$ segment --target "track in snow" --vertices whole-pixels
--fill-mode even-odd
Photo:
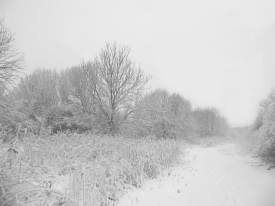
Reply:
[[[232,144],[226,144],[210,147],[192,147],[183,153],[184,160],[181,165],[174,169],[170,175],[163,176],[157,179],[148,181],[142,188],[132,191],[125,195],[120,201],[120,206],[198,206],[275,206],[275,176],[274,171],[268,171],[266,167],[260,166],[258,160],[239,152],[236,145]]]

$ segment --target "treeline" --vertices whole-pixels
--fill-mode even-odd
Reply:
[[[225,119],[214,109],[193,109],[190,102],[178,94],[171,94],[165,90],[156,90],[148,93],[146,89],[149,78],[130,58],[130,50],[113,43],[105,46],[94,59],[72,67],[60,72],[45,69],[36,71],[23,77],[12,89],[7,89],[8,81],[1,81],[2,90],[0,100],[1,104],[0,113],[0,121],[2,133],[7,137],[17,134],[30,132],[38,135],[45,132],[55,133],[60,132],[89,132],[115,135],[120,134],[131,136],[144,136],[153,135],[160,138],[175,138],[187,136],[202,136],[225,135],[228,126]],[[7,66],[2,72],[8,71]]]
[[[271,163],[275,166],[275,90],[273,90],[270,94],[260,105],[257,117],[254,123],[253,128],[253,132],[254,136],[256,139],[255,144],[257,151],[263,159]]]

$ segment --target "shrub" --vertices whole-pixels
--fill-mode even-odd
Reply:
[[[82,133],[92,129],[92,125],[91,124],[92,120],[90,115],[86,115],[81,113],[79,114],[73,113],[73,112],[72,108],[64,106],[55,106],[50,109],[46,116],[46,127],[50,127],[52,132],[50,133],[55,134],[59,132],[66,132],[66,131]]]
[[[27,134],[28,133],[39,134],[40,132],[41,126],[41,122],[33,115],[28,115],[18,110],[17,109],[14,105],[11,104],[4,107],[0,107],[0,117],[1,115],[0,122],[0,132],[1,130],[0,138],[5,140],[3,141],[8,141],[12,139],[16,136],[23,136]]]
[[[152,133],[157,137],[160,138],[164,138],[164,139],[168,138],[172,138],[172,139],[176,138],[176,126],[168,119],[162,118],[164,119],[160,119],[154,122],[153,127]]]

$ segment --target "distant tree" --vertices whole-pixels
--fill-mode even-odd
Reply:
[[[56,71],[48,70],[37,70],[31,74],[26,76],[27,77],[22,78],[18,85],[15,89],[14,93],[15,99],[21,100],[23,108],[29,113],[33,113],[42,117],[48,109],[54,105],[59,104],[60,98],[58,92],[58,83],[57,85],[58,77]]]
[[[194,110],[192,115],[194,120],[193,122],[194,124],[195,133],[203,137],[218,135],[223,135],[226,133],[228,126],[226,120],[219,113],[216,109],[196,109],[198,110]]]
[[[168,100],[169,116],[174,125],[176,125],[177,130],[179,134],[177,135],[183,135],[181,136],[189,135],[191,132],[191,113],[192,107],[191,109],[191,104],[188,100],[184,99],[181,95],[177,94],[173,94],[169,96]]]
[[[191,104],[186,100],[178,94],[174,94],[170,95],[166,90],[162,90],[158,89],[144,96],[137,104],[132,119],[132,128],[131,132],[137,132],[137,136],[141,136],[154,135],[160,138],[169,138],[184,137],[190,134],[191,113]]]
[[[13,35],[6,27],[3,22],[4,21],[0,21],[0,86],[2,87],[11,82],[18,73],[22,68],[20,65],[22,58],[22,57],[13,47],[14,40]]]
[[[124,47],[119,47],[116,43],[110,44],[108,43],[101,51],[98,57],[95,61],[97,75],[98,79],[95,86],[95,97],[100,110],[107,124],[108,131],[113,134],[117,131],[121,120],[126,119],[133,111],[134,103],[136,99],[140,94],[143,91],[144,87],[148,81],[148,79],[145,75],[142,70],[136,67],[134,63],[130,59],[130,50]]]
[[[137,136],[142,136],[155,135],[159,137],[163,137],[166,132],[169,136],[168,131],[170,129],[164,127],[168,127],[168,123],[165,119],[167,112],[167,106],[169,94],[167,91],[158,89],[158,90],[152,92],[146,95],[137,102],[131,121],[130,130],[132,133],[135,132]]]
[[[98,83],[98,79],[96,69],[94,63],[90,62],[86,63],[82,63],[81,65],[75,66],[66,71],[65,74],[69,82],[69,84],[67,88],[70,87],[70,93],[71,93],[73,97],[77,98],[80,102],[82,107],[82,111],[85,113],[96,113],[96,108],[97,108],[96,104],[95,93],[95,88]]]

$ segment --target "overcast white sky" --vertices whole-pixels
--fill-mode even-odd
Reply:
[[[105,41],[116,41],[131,48],[133,60],[141,65],[145,72],[152,75],[151,87],[160,87],[179,92],[197,106],[213,106],[218,108],[228,119],[234,125],[244,125],[252,122],[256,114],[259,101],[267,95],[275,84],[275,0],[269,0],[191,0],[66,0],[0,0],[0,18],[4,18],[7,25],[15,34],[17,48],[24,53],[26,70],[30,71],[39,68],[50,68],[63,69],[93,57],[104,45]]]

